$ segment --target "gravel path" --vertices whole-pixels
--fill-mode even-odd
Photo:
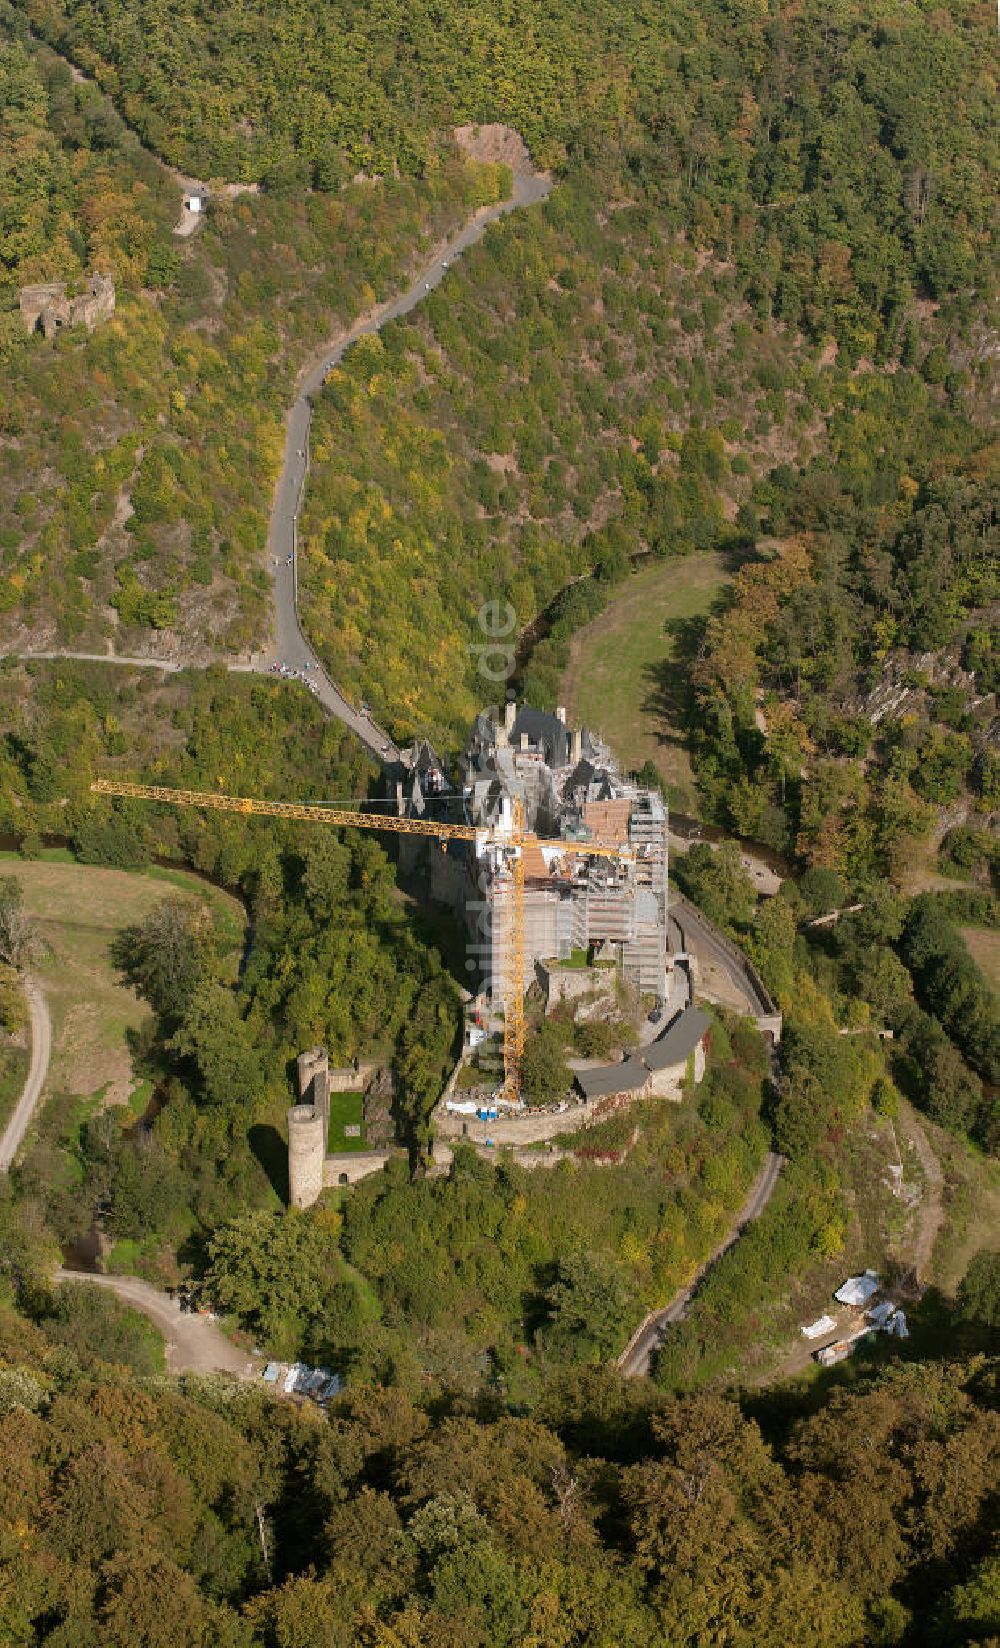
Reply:
[[[451,262],[482,237],[490,223],[519,207],[545,199],[552,185],[546,176],[528,173],[515,176],[511,198],[480,210],[458,231],[436,248],[429,262],[400,296],[377,307],[316,351],[300,375],[297,396],[287,416],[283,466],[275,489],[268,536],[268,564],[273,586],[274,622],[272,644],[256,667],[270,671],[276,663],[306,673],[325,709],[351,729],[374,757],[390,763],[399,759],[401,752],[389,735],[351,703],[324,671],[301,625],[298,600],[298,526],[309,469],[309,439],[314,397],[320,393],[325,380],[353,343],[412,311],[443,278]]]

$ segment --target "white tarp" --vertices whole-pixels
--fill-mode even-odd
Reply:
[[[868,1322],[881,1329],[885,1329],[890,1323],[896,1312],[896,1306],[891,1301],[883,1301],[871,1309],[866,1313]]]
[[[830,1315],[824,1314],[810,1324],[799,1328],[802,1335],[808,1339],[812,1340],[822,1337],[836,1328],[836,1322]]]
[[[834,1294],[834,1298],[843,1304],[857,1308],[865,1306],[870,1298],[879,1290],[879,1273],[869,1269],[861,1275],[849,1277]]]

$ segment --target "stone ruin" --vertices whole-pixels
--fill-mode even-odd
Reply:
[[[28,334],[33,333],[40,327],[47,339],[65,326],[73,327],[83,325],[90,331],[99,321],[110,318],[115,309],[115,285],[112,277],[98,273],[91,276],[85,292],[68,298],[66,282],[43,283],[22,288],[19,295],[20,312]]]

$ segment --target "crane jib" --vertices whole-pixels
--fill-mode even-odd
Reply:
[[[505,1076],[503,1094],[510,1101],[520,1103],[520,1065],[525,1039],[524,988],[525,946],[524,917],[525,872],[524,847],[531,846],[587,856],[599,856],[634,862],[636,852],[628,846],[541,839],[524,830],[524,809],[520,798],[513,798],[510,827],[491,832],[464,825],[446,824],[407,817],[389,817],[313,804],[282,803],[225,794],[139,784],[121,780],[96,779],[90,787],[93,794],[204,808],[252,817],[266,817],[427,837],[444,843],[453,838],[497,847],[506,852],[510,872],[507,892],[500,902],[506,906],[504,926],[505,995],[503,1032]]]

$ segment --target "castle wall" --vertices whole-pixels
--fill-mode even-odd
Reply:
[[[608,966],[597,968],[563,968],[539,963],[537,969],[541,984],[546,994],[546,1010],[551,1011],[555,1006],[565,1003],[575,1003],[591,997],[603,1008],[614,998],[618,975],[615,968]]]
[[[329,1187],[353,1185],[376,1172],[382,1171],[394,1152],[386,1149],[366,1152],[348,1152],[327,1156],[324,1161],[322,1172],[322,1187]]]
[[[314,1078],[319,1072],[328,1072],[328,1057],[326,1048],[319,1046],[301,1053],[296,1060],[299,1097],[304,1100],[309,1098]]]
[[[32,334],[40,323],[46,338],[62,327],[84,325],[90,331],[100,320],[110,318],[115,309],[115,288],[113,279],[108,275],[96,274],[91,277],[87,291],[71,298],[67,296],[66,282],[41,283],[21,288],[19,295],[19,307],[26,330]]]
[[[329,1068],[326,1074],[327,1092],[353,1092],[366,1087],[376,1074],[378,1067],[374,1061],[359,1061],[357,1065]]]

